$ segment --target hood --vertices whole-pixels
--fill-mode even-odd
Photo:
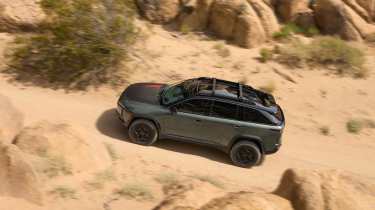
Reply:
[[[138,83],[128,86],[128,87],[122,94],[120,98],[120,101],[125,100],[130,100],[135,101],[152,104],[160,104],[159,99],[159,94],[162,88],[165,87],[165,84],[157,83]]]

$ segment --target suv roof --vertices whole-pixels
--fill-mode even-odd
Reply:
[[[248,105],[259,106],[263,108],[267,108],[272,107],[276,105],[276,103],[273,96],[271,95],[255,89],[253,87],[239,83],[229,81],[220,79],[205,77],[201,77],[199,78],[191,79],[189,84],[189,85],[193,85],[189,88],[195,89],[192,94],[195,96],[204,96],[209,97],[220,98],[237,102],[242,103]]]

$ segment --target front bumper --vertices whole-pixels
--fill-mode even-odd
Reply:
[[[132,115],[131,112],[130,112],[120,103],[118,103],[117,108],[118,117],[123,124],[127,127],[128,127],[132,119]]]

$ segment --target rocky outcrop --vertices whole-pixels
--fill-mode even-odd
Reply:
[[[367,15],[369,18],[368,22],[369,21],[373,21],[374,23],[375,19],[375,0],[356,0],[356,1],[363,9],[367,11]]]
[[[8,31],[27,30],[31,30],[37,27],[45,17],[44,13],[39,5],[38,0],[2,0],[0,3],[0,31]]]
[[[283,176],[280,185],[274,193],[291,201],[295,210],[351,210],[355,209],[368,210],[374,209],[375,205],[375,184],[371,182],[355,176],[334,171],[311,171],[291,169],[285,172]]]
[[[168,191],[168,196],[157,206],[152,210],[193,210],[198,209],[211,200],[217,197],[224,196],[224,191],[208,183],[197,180],[191,180],[179,185],[172,187],[174,188]]]
[[[294,20],[300,13],[304,13],[312,11],[309,7],[309,0],[277,0],[275,3],[275,8],[277,15],[281,21],[286,22],[290,22]]]
[[[217,35],[218,37],[229,40],[233,40],[238,45],[249,48],[265,42],[273,33],[279,29],[276,18],[273,14],[272,10],[263,1],[249,0],[250,1],[242,0],[217,0],[212,4],[211,14],[209,20],[209,29]]]
[[[24,152],[27,154],[40,157],[49,160],[57,160],[61,164],[66,164],[69,168],[69,172],[73,173],[83,171],[104,169],[110,166],[110,158],[103,144],[88,136],[83,134],[80,130],[67,124],[55,124],[44,121],[23,129],[19,135],[15,139],[13,143],[17,146]]]
[[[293,210],[293,209],[289,201],[281,197],[271,194],[262,193],[241,192],[231,193],[224,196],[213,200],[198,210],[221,210],[225,209],[236,210]]]
[[[42,194],[40,191],[40,182],[36,173],[30,164],[26,159],[20,150],[14,145],[5,145],[0,142],[0,196],[9,196],[18,198],[22,198],[31,202],[38,204],[42,204]]]
[[[0,95],[0,114],[1,118],[0,123],[0,142],[6,143],[10,143],[20,130],[22,129],[23,125],[23,116],[21,112],[16,109],[7,97]]]
[[[178,17],[178,21],[177,21],[180,28],[185,27],[193,31],[202,31],[206,29],[208,25],[209,16],[212,3],[215,0],[191,0],[189,1],[184,1],[181,7],[182,7],[181,11]]]
[[[337,34],[341,36],[343,39],[360,41],[370,35],[375,33],[375,25],[369,23],[362,17],[357,13],[358,9],[354,9],[347,4],[340,0],[317,0],[314,8],[315,12],[315,19],[319,27],[324,33],[333,35]]]
[[[137,5],[140,11],[140,12],[145,18],[154,23],[157,23],[164,24],[169,22],[176,18],[180,11],[180,7],[179,0],[136,0]]]

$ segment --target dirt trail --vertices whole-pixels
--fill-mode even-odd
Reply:
[[[115,145],[125,160],[140,157],[145,161],[154,163],[148,166],[138,166],[147,168],[152,171],[153,164],[162,165],[180,171],[188,173],[207,174],[221,177],[239,188],[254,187],[258,189],[272,190],[277,185],[283,171],[291,167],[316,169],[323,168],[330,168],[339,169],[355,173],[375,180],[375,167],[371,167],[370,163],[375,162],[375,144],[363,139],[357,140],[358,136],[353,136],[352,139],[334,140],[330,137],[325,137],[318,134],[312,134],[309,130],[296,126],[292,116],[287,108],[287,119],[291,121],[286,130],[283,147],[280,152],[267,158],[263,166],[252,169],[244,169],[235,167],[229,164],[226,156],[215,150],[164,140],[152,147],[143,147],[127,142],[126,132],[117,120],[113,109],[116,103],[116,94],[108,91],[89,92],[84,94],[78,93],[69,93],[33,87],[22,88],[9,83],[1,76],[0,81],[0,93],[9,96],[19,109],[25,113],[27,124],[44,119],[54,121],[64,121],[74,125],[83,126],[89,132],[105,142],[110,142]]]

